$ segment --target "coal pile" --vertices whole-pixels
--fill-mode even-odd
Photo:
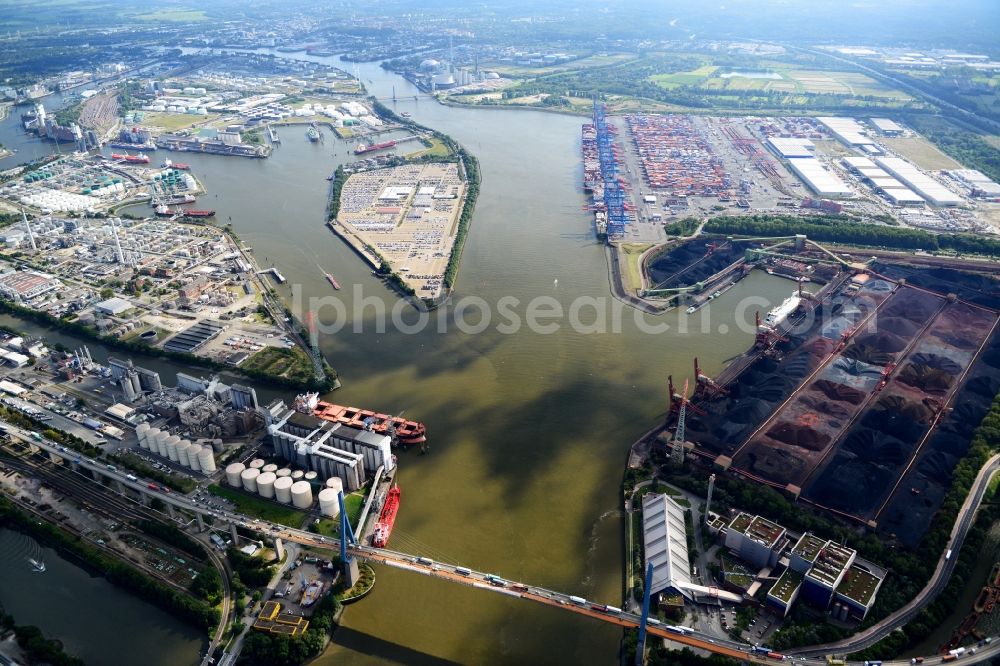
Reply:
[[[708,256],[709,247],[713,242],[718,244],[723,241],[699,238],[684,243],[667,251],[650,261],[648,269],[651,287],[664,289],[691,286],[719,272],[731,264],[736,258],[734,250],[728,247],[716,249]]]

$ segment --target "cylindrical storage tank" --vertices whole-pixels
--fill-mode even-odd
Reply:
[[[178,463],[188,468],[189,465],[188,452],[192,447],[190,440],[182,439],[176,448]]]
[[[140,423],[135,429],[139,446],[144,449],[148,449],[147,437],[150,427],[147,423]]]
[[[215,461],[213,448],[209,446],[203,446],[197,454],[197,462],[199,463],[200,469],[203,473],[208,474],[214,473],[217,469]],[[192,469],[194,466],[192,460]]]
[[[155,450],[156,453],[165,458],[167,454],[166,449],[166,443],[170,436],[169,432],[161,430],[156,434],[155,443],[155,449],[151,442],[151,450]]]
[[[327,480],[325,484],[327,489],[332,489],[337,492],[343,491],[343,481],[338,477],[332,477]]]
[[[181,441],[180,437],[176,435],[172,435],[167,439],[166,444],[167,456],[171,461],[178,462],[177,447]]]
[[[280,503],[288,504],[292,502],[291,489],[293,482],[290,477],[285,476],[283,477],[277,477],[274,483],[274,489],[275,497]]]
[[[250,492],[257,492],[256,480],[260,473],[258,469],[254,468],[249,468],[242,471],[241,478],[242,484],[244,489]]]
[[[320,491],[318,496],[320,513],[325,516],[331,517],[335,517],[339,515],[338,491],[331,488],[325,488]]]
[[[188,459],[188,466],[194,471],[201,471],[201,467],[198,456],[200,455],[204,447],[193,443],[187,451]]]
[[[291,473],[291,470],[287,468],[283,468],[281,469],[280,469],[276,472],[275,473],[277,477],[290,477]]]
[[[291,478],[296,481],[300,480],[304,477],[304,472],[301,470],[294,470],[291,474]]]
[[[304,475],[304,480],[311,482],[314,482],[317,478],[318,474],[314,471],[307,471]]]
[[[257,492],[262,497],[270,499],[274,497],[274,484],[277,477],[271,472],[262,472],[257,478]]]
[[[265,464],[265,460],[257,458],[259,459],[254,459],[250,462],[249,467],[254,469],[258,469],[262,468]]]
[[[241,474],[246,468],[244,464],[237,462],[229,464],[226,468],[225,473],[227,484],[233,487],[237,487],[241,485]]]
[[[307,509],[312,505],[313,499],[311,486],[306,481],[295,481],[290,488],[291,497],[293,506],[300,509]]]
[[[223,441],[221,438],[215,438],[212,442],[212,447],[216,453],[220,453],[224,450]]]
[[[278,469],[278,465],[271,463],[273,464],[267,464],[262,468],[262,472],[266,472],[275,473]]]

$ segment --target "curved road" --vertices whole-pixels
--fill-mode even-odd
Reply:
[[[500,594],[532,601],[632,629],[640,624],[640,616],[553,590],[499,579],[494,575],[409,554],[361,545],[353,545],[348,550],[355,557]],[[946,583],[956,560],[943,554],[932,580],[910,604],[865,632],[840,643],[797,650],[796,662],[813,666],[826,666],[825,654],[861,649],[872,644],[906,622],[937,595]],[[177,508],[236,524],[296,543],[318,548],[339,549],[338,540],[231,512],[210,509],[181,494],[159,494],[160,500]],[[687,629],[680,631],[651,621],[648,633],[682,644],[751,663],[772,664],[777,661],[762,654],[751,653],[747,644]],[[4,423],[5,429],[44,451],[70,460],[81,468],[98,473],[138,493],[149,494],[148,482],[43,439],[38,434]],[[991,459],[980,472],[954,526],[948,550],[959,548],[972,522],[975,512],[982,500],[991,476],[1000,466],[1000,453]],[[961,658],[961,663],[979,663],[1000,655],[1000,639],[979,649],[975,655],[967,654]],[[923,663],[929,666],[941,663],[941,656],[927,656]],[[909,661],[884,661],[885,666],[908,665]]]

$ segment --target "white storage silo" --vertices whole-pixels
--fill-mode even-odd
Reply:
[[[148,449],[146,437],[151,427],[146,423],[140,423],[135,430],[139,447],[143,449]]]
[[[331,517],[335,517],[339,515],[338,491],[331,488],[325,488],[320,491],[318,496],[320,513],[325,516]]]
[[[157,454],[163,457],[167,457],[166,443],[170,436],[169,432],[161,430],[156,434],[155,449]],[[151,444],[151,449],[153,448]]]
[[[178,463],[185,467],[189,467],[188,452],[192,447],[190,440],[182,439],[176,448]]]
[[[316,471],[307,471],[304,475],[304,480],[312,482],[316,480],[318,475]]]
[[[254,459],[250,462],[249,467],[254,469],[258,469],[262,468],[265,464],[265,460],[257,458],[259,459]]]
[[[244,489],[250,492],[257,492],[256,480],[260,473],[258,469],[254,468],[249,468],[242,471],[241,478],[242,484]]]
[[[166,450],[167,456],[172,462],[178,462],[177,447],[181,441],[180,437],[176,435],[171,435],[166,442]]]
[[[332,489],[335,491],[343,491],[343,481],[338,477],[332,477],[327,480],[325,484],[327,489]]]
[[[269,499],[274,497],[274,484],[277,477],[271,472],[262,472],[257,478],[257,491],[260,496]]]
[[[269,464],[265,465],[262,469],[262,472],[267,472],[274,473],[278,470],[278,466],[277,465],[272,463],[273,464]]]
[[[280,469],[276,472],[275,473],[277,477],[290,477],[291,473],[291,470],[287,468],[283,468],[281,469]]]
[[[246,468],[244,464],[237,462],[227,465],[225,472],[227,484],[233,487],[237,487],[241,485],[241,474]]]
[[[294,470],[291,474],[291,478],[296,481],[300,480],[304,477],[304,472],[301,470]]]
[[[213,450],[217,453],[221,453],[224,449],[223,440],[220,438],[216,438],[212,440],[212,446]]]
[[[287,475],[283,477],[277,477],[274,483],[274,489],[275,497],[280,503],[289,504],[292,500],[291,492],[292,480]]]
[[[200,471],[206,474],[210,474],[215,472],[217,468],[215,461],[213,448],[210,446],[203,446],[197,454],[197,461],[200,467]],[[192,468],[194,468],[194,462],[192,459]]]
[[[307,509],[312,505],[313,499],[311,486],[306,481],[298,481],[293,483],[290,489],[292,503],[296,508],[303,509]]]
[[[194,444],[190,446],[187,452],[188,458],[188,466],[194,471],[201,471],[201,466],[199,460],[199,456],[204,448],[200,445]]]

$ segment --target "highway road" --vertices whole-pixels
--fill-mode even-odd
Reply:
[[[610,606],[553,590],[504,579],[495,575],[410,554],[362,545],[349,546],[349,553],[358,558],[446,581],[537,603],[628,628],[638,627],[640,616]],[[684,628],[673,628],[651,620],[648,633],[680,644],[753,663],[768,664],[789,660],[813,666],[826,666],[826,654],[847,652],[868,646],[906,622],[942,589],[954,566],[955,558],[946,558],[944,553],[931,582],[907,607],[855,638],[836,644],[800,649],[795,654],[777,659],[750,652],[747,644]],[[210,508],[178,493],[157,493],[160,500],[179,509],[246,527],[274,537],[316,548],[339,550],[338,540],[228,511]],[[150,494],[149,482],[35,436],[32,432],[4,423],[6,431],[45,451],[75,462],[80,468],[101,474],[139,493]],[[1000,454],[983,468],[959,515],[949,548],[957,550],[971,525],[975,510],[982,500],[992,472],[1000,468]],[[1000,655],[1000,639],[960,658],[961,663],[980,663]],[[940,655],[927,656],[923,663],[929,666],[942,663]],[[910,664],[908,661],[884,661],[884,666]],[[847,662],[863,666],[865,662]]]

